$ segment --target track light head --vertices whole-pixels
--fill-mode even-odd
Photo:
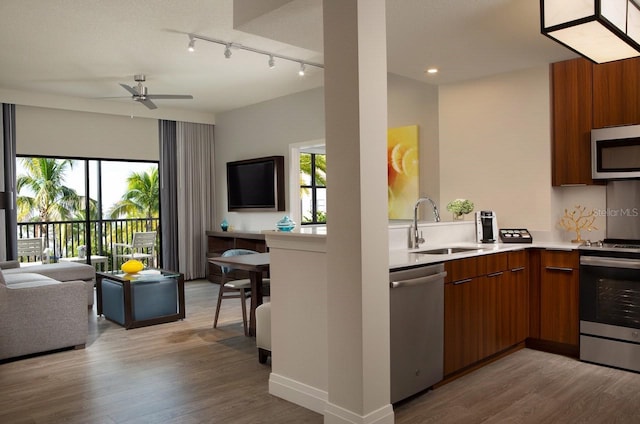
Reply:
[[[190,35],[190,40],[188,46],[188,51],[190,52],[194,52],[195,50],[195,38],[194,38],[191,36]]]
[[[224,54],[225,58],[229,59],[231,57],[232,53],[230,47],[231,47],[231,43],[230,43],[226,44],[226,45]]]
[[[275,67],[275,61],[273,55],[269,55],[269,58],[268,65],[270,69],[274,69]]]
[[[300,66],[299,73],[298,71],[299,76],[304,76],[305,74],[306,67],[304,63],[305,62],[300,62]]]

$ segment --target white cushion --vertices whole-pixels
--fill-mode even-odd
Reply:
[[[271,310],[270,301],[259,306],[256,310],[256,347],[271,351]]]

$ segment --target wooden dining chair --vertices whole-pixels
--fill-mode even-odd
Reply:
[[[246,298],[250,295],[251,289],[251,282],[249,278],[239,279],[232,280],[229,276],[234,268],[227,266],[220,266],[222,274],[214,319],[213,328],[217,328],[218,321],[222,300],[228,298],[239,298],[241,302],[243,324],[245,335],[249,337],[249,332],[246,305]],[[231,249],[224,252],[221,256],[226,257],[259,253],[255,251],[246,249]],[[268,278],[264,278],[262,282],[265,289],[271,284]]]

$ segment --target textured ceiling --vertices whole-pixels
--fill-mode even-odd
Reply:
[[[105,99],[100,101],[133,103],[119,83],[134,85],[133,74],[145,73],[150,94],[192,94],[195,100],[157,100],[158,107],[214,113],[229,110],[323,85],[323,71],[311,67],[303,78],[297,75],[298,64],[278,60],[275,69],[268,69],[266,56],[232,48],[232,58],[224,59],[224,46],[197,41],[195,53],[187,53],[188,33],[195,33],[306,60],[322,62],[322,0],[236,0],[236,26],[234,30],[234,3],[230,0],[0,0],[0,89],[68,96],[90,99],[124,96],[120,99]],[[576,56],[540,34],[538,1],[529,0],[387,0],[388,68],[390,72],[434,84],[450,83],[544,64]],[[424,68],[437,65],[442,71],[435,77],[425,77]],[[267,13],[256,8],[279,7]]]

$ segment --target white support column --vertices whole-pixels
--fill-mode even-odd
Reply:
[[[387,124],[387,82],[385,0],[324,0],[325,106],[328,179],[327,291],[328,337],[328,398],[324,423],[394,423],[393,411],[389,399],[389,317],[386,140]]]

